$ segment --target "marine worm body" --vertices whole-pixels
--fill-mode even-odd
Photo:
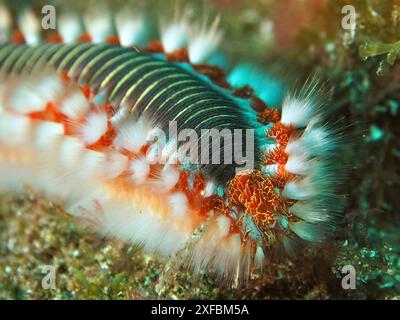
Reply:
[[[176,18],[161,29],[161,41],[152,41],[139,45],[135,41],[144,30],[136,16],[117,15],[114,24],[103,14],[91,16],[85,30],[78,29],[75,15],[61,16],[57,32],[42,40],[38,33],[35,17],[29,11],[21,19],[20,31],[12,32],[3,19],[3,42],[0,47],[0,188],[9,192],[22,192],[26,186],[65,204],[65,210],[96,229],[101,234],[141,245],[145,251],[168,257],[179,255],[197,272],[211,268],[227,279],[247,277],[253,268],[262,268],[270,254],[282,247],[291,254],[301,242],[319,243],[330,235],[341,211],[337,205],[335,149],[339,141],[325,123],[325,104],[315,81],[310,81],[296,94],[287,94],[281,102],[279,96],[283,90],[277,81],[248,66],[238,66],[227,76],[222,68],[210,63],[220,37],[216,24],[188,35],[186,31],[190,26],[186,17]],[[7,11],[2,6],[1,13],[7,17]]]

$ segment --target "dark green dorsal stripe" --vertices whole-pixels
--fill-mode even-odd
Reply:
[[[177,121],[178,130],[187,128],[196,130],[199,134],[202,129],[243,129],[252,128],[250,121],[232,97],[223,93],[214,85],[190,72],[178,63],[173,63],[158,57],[132,49],[105,44],[77,43],[73,44],[47,44],[34,47],[30,47],[23,45],[0,45],[0,75],[9,74],[23,74],[42,70],[48,66],[59,72],[65,72],[80,85],[88,85],[95,91],[103,94],[116,112],[121,111],[123,107],[130,111],[122,116],[138,118],[143,116],[153,123],[167,131],[169,122],[173,120]],[[209,173],[216,172],[232,172],[232,167],[219,166],[215,167],[210,165]],[[226,173],[227,179],[231,173]]]
[[[19,74],[28,70],[33,71],[47,65],[55,68],[59,71],[65,71],[82,85],[88,85],[97,90],[104,91],[108,99],[117,111],[122,103],[129,108],[134,116],[144,115],[162,123],[166,125],[169,120],[174,119],[180,122],[181,126],[196,126],[200,123],[209,124],[202,119],[208,117],[214,119],[219,114],[223,115],[227,113],[234,121],[227,123],[228,127],[234,125],[239,128],[250,127],[243,115],[232,99],[222,94],[211,85],[182,68],[178,65],[132,49],[104,44],[77,43],[57,45],[53,44],[30,47],[23,45],[4,45],[0,47],[0,65],[2,73],[14,73]]]

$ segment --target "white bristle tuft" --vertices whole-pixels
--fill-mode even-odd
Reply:
[[[242,244],[241,239],[239,234],[236,233],[229,236],[227,241],[226,248],[219,253],[219,256],[217,256],[217,261],[215,261],[216,267],[218,271],[222,274],[228,273],[230,269],[235,271],[234,277],[237,277],[236,273],[239,267],[242,254]]]
[[[300,178],[288,181],[285,186],[283,193],[285,197],[297,200],[308,200],[312,199],[328,197],[332,196],[332,186],[337,185],[339,177],[332,174],[332,169],[329,168],[329,166],[325,166],[321,163],[315,162],[312,169],[304,178]]]
[[[88,11],[84,17],[84,24],[85,28],[91,37],[92,43],[100,43],[105,42],[108,36],[112,34],[113,30],[112,23],[112,19],[108,9],[101,7],[91,6]]]
[[[72,137],[64,137],[60,145],[59,150],[59,162],[62,168],[67,169],[75,168],[79,163],[81,157],[85,149],[84,145],[78,138]]]
[[[153,182],[154,186],[163,192],[167,192],[171,190],[177,183],[180,175],[178,171],[171,166],[167,165],[165,165],[161,172],[159,177],[155,180]]]
[[[211,26],[207,29],[206,20],[201,27],[194,28],[189,38],[188,47],[189,58],[192,63],[196,64],[203,63],[214,53],[222,39],[222,33],[219,29],[219,22],[220,18],[217,16]]]
[[[107,154],[107,161],[106,165],[104,169],[106,177],[111,179],[116,177],[120,175],[128,168],[129,160],[128,158],[118,152],[112,151]]]
[[[138,206],[133,199],[121,199],[118,201],[107,200],[109,197],[105,194],[100,193],[95,197],[102,200],[101,202],[102,214],[101,218],[103,229],[99,231],[106,236],[112,236],[122,240],[138,243],[143,245],[143,250],[157,253],[166,256],[173,254],[184,246],[190,235],[177,228],[172,224],[170,219],[160,219],[159,212],[150,207],[144,206]],[[155,195],[150,194],[149,199],[156,201],[162,201]]]
[[[300,154],[290,154],[286,163],[285,166],[286,171],[287,171],[294,174],[303,175],[307,174],[313,167],[314,163],[315,165],[315,160],[312,160],[308,158],[306,154],[302,153]]]
[[[139,184],[143,184],[146,180],[150,171],[150,167],[146,160],[144,159],[135,159],[130,163],[129,168],[131,172],[131,178],[134,183]]]
[[[304,99],[295,98],[288,96],[284,101],[282,107],[282,111],[281,122],[286,125],[293,125],[298,128],[302,128],[306,127],[315,116],[315,106],[312,101]]]
[[[60,105],[60,111],[71,119],[74,120],[79,118],[85,115],[90,108],[90,104],[82,93],[79,89],[74,89],[76,90],[71,90]]]
[[[83,32],[82,23],[78,15],[71,13],[66,13],[60,15],[57,20],[59,33],[65,43],[70,43],[76,41],[78,38]]]
[[[169,202],[170,209],[170,213],[173,218],[182,219],[187,214],[188,208],[188,202],[187,198],[184,193],[180,192],[176,192],[171,195],[168,200]]]
[[[119,131],[115,140],[115,146],[119,148],[125,149],[133,152],[138,153],[143,146],[147,143],[147,137],[149,130],[142,121],[136,121],[129,120],[122,123],[119,128]]]
[[[15,82],[11,95],[6,101],[6,102],[13,111],[22,114],[26,114],[31,112],[42,111],[44,110],[48,102],[54,102],[60,97],[63,86],[58,76],[53,72],[44,71],[37,75],[27,76],[22,80],[18,78],[11,80]]]
[[[265,255],[263,249],[259,246],[257,246],[254,259],[255,259],[255,263],[258,268],[261,269],[262,269],[265,263]]]
[[[303,87],[292,95],[288,95],[284,100],[282,106],[281,122],[286,125],[293,125],[298,128],[304,128],[311,123],[318,123],[321,119],[321,111],[325,101],[329,99],[329,93],[325,88],[323,84],[320,84],[316,76],[313,76],[304,83]]]
[[[61,79],[59,75],[52,71],[43,71],[41,75],[37,78],[33,77],[32,82],[33,80],[35,84],[31,86],[37,93],[39,95],[44,99],[50,102],[56,101],[61,94],[63,88],[63,84]]]
[[[60,137],[64,134],[64,128],[62,124],[46,121],[37,121],[35,129],[36,133],[35,138],[35,142],[36,146],[40,149],[51,149],[55,147],[56,143]]]
[[[174,17],[172,21],[168,22],[163,21],[160,28],[161,40],[165,52],[170,53],[176,50],[181,48],[187,44],[188,38],[190,31],[190,21],[191,11],[186,10],[182,13],[176,12]]]
[[[9,113],[5,112],[1,114],[0,121],[0,141],[6,145],[10,145],[11,146],[24,144],[28,142],[30,137],[31,126],[31,122],[27,118]]]
[[[243,248],[240,236],[239,234],[233,234],[221,239],[219,228],[215,219],[207,229],[201,238],[196,244],[190,257],[191,266],[194,272],[200,272],[200,270],[211,269],[215,269],[222,278],[229,281],[236,280],[241,274],[238,273],[249,271],[240,268],[241,263],[243,263],[248,259],[244,258],[248,255],[248,247]]]
[[[291,199],[300,200],[307,200],[313,197],[318,191],[318,190],[311,189],[310,187],[304,179],[300,180],[296,180],[287,182],[284,189],[283,194],[286,197]]]
[[[9,99],[8,103],[11,110],[17,113],[22,114],[27,114],[32,112],[43,111],[47,104],[47,100],[44,99],[39,95],[31,88],[24,85],[19,85],[12,94],[12,95]]]
[[[24,36],[25,41],[28,45],[32,45],[32,46],[36,45],[40,43],[40,34],[41,26],[39,20],[36,16],[34,12],[31,10],[25,10],[20,16],[18,20],[18,24],[19,28]]]
[[[290,155],[293,154],[302,154],[308,157],[317,156],[325,156],[332,152],[335,148],[337,143],[332,137],[332,133],[326,128],[310,123],[306,128],[301,137],[290,140],[285,150],[286,153]]]
[[[329,220],[330,214],[327,210],[327,209],[320,208],[312,202],[307,201],[303,202],[304,201],[299,201],[293,205],[290,209],[291,213],[305,221],[313,223],[314,222],[324,222]]]
[[[128,46],[140,44],[145,36],[146,32],[146,27],[145,18],[143,14],[135,14],[128,10],[122,10],[116,14],[115,19],[116,27],[119,39],[122,46]]]
[[[300,222],[291,223],[290,225],[290,229],[298,236],[302,239],[308,241],[313,242],[317,242],[322,240],[322,237],[324,233],[321,224],[314,224],[302,221],[298,221]]]
[[[79,175],[84,179],[96,178],[99,177],[104,176],[104,168],[106,165],[106,156],[104,153],[91,150],[85,149],[81,160],[79,164]]]
[[[90,145],[98,141],[107,131],[108,127],[108,123],[107,114],[104,112],[95,112],[88,115],[85,123],[81,127],[81,135],[84,142],[88,145]]]
[[[218,237],[221,238],[228,236],[230,230],[231,222],[229,218],[225,216],[219,215],[216,219],[218,227]]]
[[[12,23],[12,18],[10,13],[8,9],[4,4],[0,2],[0,44],[8,41],[10,35],[10,31]]]

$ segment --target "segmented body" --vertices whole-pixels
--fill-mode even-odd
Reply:
[[[188,247],[186,254],[195,269],[215,267],[219,273],[231,278],[240,274],[248,275],[251,268],[264,265],[265,253],[280,245],[291,251],[294,243],[303,240],[318,242],[325,238],[338,211],[329,207],[335,200],[332,178],[335,174],[331,159],[335,144],[330,132],[321,124],[323,112],[318,102],[311,97],[314,84],[297,97],[286,99],[281,112],[266,105],[249,85],[235,88],[234,81],[227,79],[218,67],[191,63],[186,50],[180,49],[166,53],[160,43],[154,42],[145,47],[124,47],[117,44],[96,44],[80,41],[70,44],[41,44],[37,46],[18,44],[0,44],[0,156],[1,188],[18,190],[25,183],[47,196],[64,202],[68,212],[89,223],[102,233],[143,245],[143,249],[169,256]],[[254,130],[254,167],[238,173],[239,164],[226,162],[225,154],[219,163],[183,163],[179,149],[169,149],[173,137],[167,135],[165,141],[147,140],[158,128],[166,132],[173,121],[177,123],[177,133],[189,128],[201,136],[203,129]],[[163,150],[163,162],[153,160],[158,147]],[[189,142],[190,146],[202,152],[202,147]]]

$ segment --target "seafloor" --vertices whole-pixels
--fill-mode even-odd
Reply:
[[[400,7],[400,0],[373,1],[311,0],[306,1],[272,0],[243,1],[227,0],[203,1],[171,1],[181,6],[193,3],[196,12],[221,13],[221,26],[226,31],[222,51],[231,58],[231,66],[240,61],[256,63],[289,83],[300,82],[314,71],[333,88],[331,104],[337,123],[345,123],[345,140],[348,145],[341,156],[347,173],[343,185],[346,202],[343,222],[335,239],[320,248],[308,249],[296,258],[266,265],[262,273],[254,273],[248,283],[238,287],[221,287],[212,274],[202,275],[195,279],[183,269],[171,275],[164,287],[160,288],[159,279],[165,272],[165,263],[154,256],[142,254],[139,248],[111,240],[104,240],[69,217],[63,214],[58,205],[31,193],[18,197],[4,193],[0,197],[0,299],[146,299],[150,298],[183,299],[209,299],[224,298],[249,299],[400,299],[400,118]],[[342,7],[350,2],[357,12],[355,28],[350,31],[342,28]],[[354,266],[356,273],[356,289],[344,290],[341,285],[343,275],[340,271],[345,264]],[[42,289],[43,268],[53,264],[56,268],[56,289]],[[8,1],[16,11],[27,1]],[[156,12],[160,4],[156,1],[150,1],[149,8]],[[41,2],[34,2],[35,7],[40,8]]]

